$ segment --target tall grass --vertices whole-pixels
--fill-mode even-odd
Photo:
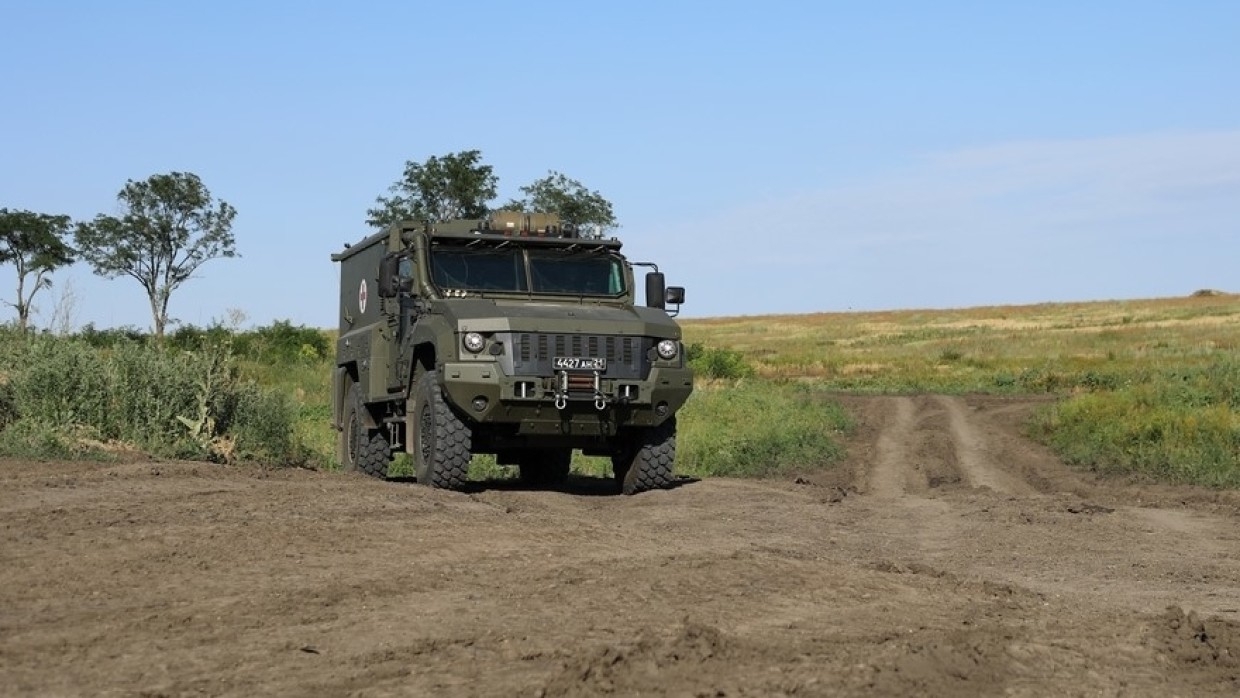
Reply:
[[[287,395],[243,378],[227,344],[190,352],[125,340],[101,348],[81,339],[23,335],[8,331],[0,334],[1,355],[23,357],[11,364],[3,379],[5,397],[0,398],[1,451],[24,455],[65,455],[114,445],[162,456],[304,464],[308,455],[294,436],[295,412]]]
[[[852,426],[847,413],[818,389],[811,386],[756,380],[706,382],[699,385],[679,415],[677,470],[680,474],[695,476],[754,476],[770,474],[794,468],[828,465],[844,455],[836,438]]]

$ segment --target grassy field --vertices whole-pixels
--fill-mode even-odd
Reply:
[[[687,341],[731,349],[742,355],[765,381],[805,384],[823,389],[867,393],[941,392],[945,393],[1054,394],[1067,398],[1046,410],[1030,429],[1072,463],[1105,472],[1136,472],[1163,480],[1235,487],[1240,483],[1240,295],[1202,294],[1183,298],[955,309],[701,319],[684,321]]]
[[[977,308],[700,319],[683,321],[690,359],[700,377],[694,394],[679,416],[678,471],[693,476],[766,474],[791,468],[827,465],[841,457],[837,436],[850,427],[848,417],[829,397],[830,392],[1051,394],[1063,396],[1030,424],[1030,433],[1050,444],[1068,461],[1097,471],[1141,474],[1163,480],[1240,488],[1240,295],[1203,294],[1185,298]],[[90,331],[71,338],[23,338],[10,330],[0,333],[0,355],[11,368],[0,374],[0,452],[23,455],[77,453],[75,433],[161,455],[221,457],[220,443],[232,452],[316,467],[334,467],[335,434],[329,425],[332,337],[318,330],[279,323],[249,331],[183,328],[164,349],[147,346],[133,330]],[[610,467],[606,460],[578,458],[573,466],[581,472],[604,474]],[[510,474],[479,456],[473,467],[477,478]],[[97,382],[88,405],[78,395],[81,384]],[[393,473],[405,473],[408,465],[398,458]],[[164,385],[176,387],[169,395],[158,394]]]
[[[1168,366],[1200,366],[1240,349],[1240,295],[1219,295],[1168,299],[969,308],[958,310],[914,310],[860,313],[836,313],[687,320],[683,322],[687,341],[735,349],[755,364],[758,375],[766,378],[810,381],[834,389],[873,393],[917,391],[1026,393],[1055,392],[1098,381],[1121,380],[1149,369]]]

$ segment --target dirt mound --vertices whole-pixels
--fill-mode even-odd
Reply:
[[[1204,667],[1217,667],[1229,670],[1233,679],[1240,680],[1240,624],[1218,618],[1202,619],[1194,612],[1186,612],[1178,606],[1172,606],[1153,623],[1151,642],[1157,650],[1177,664]]]
[[[609,482],[574,481],[564,493],[494,486],[464,495],[340,474],[135,461],[112,464],[0,461],[0,691],[3,695],[196,694],[554,696],[603,695],[850,696],[1237,695],[1240,645],[1240,499],[1233,493],[1102,480],[1070,469],[1022,435],[1023,420],[1046,401],[956,396],[843,397],[859,422],[845,464],[774,480],[712,479],[635,497],[608,496]]]
[[[1234,693],[1240,693],[1240,623],[1215,617],[1202,619],[1196,612],[1186,612],[1178,606],[1171,606],[1164,613],[1150,620],[1148,643],[1180,677],[1179,682],[1184,685],[1205,689],[1212,687],[1231,686]]]

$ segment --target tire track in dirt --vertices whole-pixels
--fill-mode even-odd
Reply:
[[[912,548],[917,555],[931,556],[958,546],[960,533],[957,518],[945,503],[930,496],[932,490],[946,482],[957,482],[960,477],[951,459],[943,456],[942,408],[925,396],[873,398],[880,423],[872,450],[873,460],[864,479],[867,484],[865,490],[883,515],[898,512],[899,516],[884,526],[887,552],[899,558],[903,549]]]
[[[892,498],[901,496],[905,492],[906,478],[906,468],[910,458],[909,443],[914,427],[914,419],[915,407],[912,399],[904,396],[890,399],[888,411],[891,415],[884,426],[876,444],[876,458],[869,475],[868,492],[876,497]]]
[[[1029,405],[992,405],[986,399],[972,400],[957,396],[927,395],[917,396],[841,397],[841,401],[854,412],[859,427],[847,445],[855,486],[872,497],[895,498],[907,495],[923,497],[961,489],[986,489],[1000,495],[1027,496],[1039,493],[1085,491],[1082,478],[1010,425],[1011,413],[1029,410]]]
[[[1029,494],[1035,490],[1032,486],[1004,471],[996,462],[994,451],[972,423],[967,413],[968,408],[960,398],[952,396],[935,396],[935,402],[947,411],[950,422],[950,431],[955,449],[955,463],[969,485],[976,487],[985,487],[1002,494]]]
[[[1073,470],[1022,433],[1023,422],[1042,401],[983,397],[931,396],[845,397],[841,400],[853,412],[859,427],[848,447],[854,455],[852,469],[866,496],[860,499],[868,524],[882,531],[874,550],[889,557],[890,563],[1000,580],[1046,594],[1098,597],[1099,601],[1152,612],[1165,608],[1171,599],[1203,611],[1240,619],[1240,534],[1235,521],[1240,506],[1231,505],[1229,517],[1185,509],[1187,488],[1116,482]]]
[[[883,498],[896,498],[905,495],[925,495],[930,491],[959,483],[969,487],[985,488],[1004,495],[1028,495],[1037,491],[1039,487],[1005,468],[1007,445],[996,441],[991,426],[978,424],[972,410],[961,398],[953,396],[899,396],[867,399],[874,403],[873,418],[877,415],[879,422],[871,463],[859,467],[867,494]]]

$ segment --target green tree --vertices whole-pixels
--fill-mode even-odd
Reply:
[[[41,214],[23,210],[19,211],[0,208],[0,264],[13,263],[17,272],[17,296],[15,302],[1,301],[15,309],[18,315],[18,327],[24,332],[28,326],[33,299],[37,292],[52,285],[50,274],[56,269],[73,263],[72,250],[64,241],[70,230],[71,222],[69,216]],[[32,274],[33,278],[27,291],[27,282]]]
[[[534,211],[558,214],[563,221],[578,227],[597,226],[602,230],[614,228],[617,224],[611,203],[596,191],[590,190],[580,182],[556,171],[550,171],[547,176],[519,189],[526,198],[513,200],[502,206],[504,210]]]
[[[173,172],[154,175],[143,181],[129,180],[117,196],[124,213],[119,218],[100,214],[92,222],[79,224],[75,237],[80,255],[93,266],[95,273],[108,278],[127,276],[136,279],[147,293],[151,308],[155,338],[162,340],[168,320],[168,304],[172,292],[186,282],[202,264],[211,259],[237,257],[231,227],[237,210],[226,202],[214,200],[200,178],[192,173]]]
[[[424,220],[439,221],[460,218],[482,218],[488,214],[488,204],[496,195],[497,178],[493,173],[492,167],[481,163],[481,153],[475,149],[440,156],[432,156],[422,163],[407,161],[402,179],[396,181],[389,189],[391,196],[376,198],[377,207],[368,210],[367,224],[380,229],[400,220]]]

